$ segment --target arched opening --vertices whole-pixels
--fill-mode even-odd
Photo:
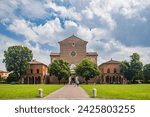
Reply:
[[[24,77],[24,84],[28,84],[28,77]]]
[[[115,76],[113,76],[113,84],[115,84],[116,83],[115,78]]]
[[[41,77],[39,75],[36,79],[36,84],[40,84],[41,82]]]
[[[33,80],[32,82],[32,77],[29,77],[29,84],[32,84]]]
[[[109,76],[106,76],[106,82],[107,84],[110,83],[110,79]]]
[[[115,67],[114,69],[114,73],[117,73],[117,69]]]
[[[120,75],[119,78],[119,83],[122,84],[122,79]]]
[[[31,74],[34,72],[32,71],[34,70],[30,69]]]
[[[39,74],[39,69],[37,69],[37,74]]]
[[[32,76],[32,77],[31,80],[32,78],[31,84],[34,84],[34,76]]]
[[[116,80],[117,85],[119,82],[119,77],[117,75]]]
[[[101,79],[101,83],[104,83],[104,76],[102,74]]]
[[[108,73],[110,73],[110,69],[108,67],[107,72]]]

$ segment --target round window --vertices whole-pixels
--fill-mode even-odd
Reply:
[[[76,54],[76,52],[74,51],[73,52],[72,50],[71,55],[73,58]]]

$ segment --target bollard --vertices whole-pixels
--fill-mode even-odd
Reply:
[[[97,93],[97,89],[95,88],[93,88],[93,98],[96,98]]]
[[[43,90],[44,89],[40,88],[38,90],[38,95],[41,99],[43,96]]]

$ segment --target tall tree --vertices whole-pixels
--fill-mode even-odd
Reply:
[[[131,57],[130,66],[131,75],[130,73],[131,77],[133,78],[131,79],[133,83],[135,80],[142,80],[143,78],[143,64],[140,60],[140,55],[138,53],[134,53],[129,57]]]
[[[90,79],[95,77],[96,76],[100,74],[99,69],[98,71],[97,65],[90,60],[86,58],[87,59],[84,59],[81,61],[82,62],[77,65],[75,70],[77,75],[78,75],[85,78],[86,82],[87,84],[89,79],[90,81]]]
[[[5,59],[4,57],[3,61],[5,64],[7,71],[12,72],[14,73],[18,80],[19,78],[20,82],[22,79],[21,79],[24,74],[29,67],[29,61],[31,61],[33,57],[32,51],[28,48],[23,46],[17,45],[19,46],[14,46],[8,47],[8,50],[4,51],[4,55]]]
[[[51,62],[53,63],[49,65],[49,69],[48,70],[50,75],[53,75],[57,77],[59,82],[59,85],[62,78],[68,79],[66,78],[69,78],[70,74],[70,72],[69,63],[65,61],[62,59],[56,59],[58,60],[54,60],[54,62]]]
[[[143,69],[144,77],[144,81],[146,82],[150,81],[150,64],[146,64]]]
[[[125,79],[126,77],[129,82],[131,79],[130,71],[131,73],[130,68],[130,63],[127,61],[122,61],[120,65],[120,69],[121,73],[125,76]]]
[[[140,62],[140,57],[138,53],[134,53],[129,57],[131,58],[130,62],[125,61],[121,62],[120,67],[121,72],[122,72],[127,79],[128,80],[131,82],[134,82],[136,80],[142,80],[143,78],[143,65],[141,61]]]

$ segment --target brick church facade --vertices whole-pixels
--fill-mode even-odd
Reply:
[[[58,42],[60,46],[60,51],[59,53],[53,52],[51,52],[50,56],[51,60],[51,64],[55,59],[62,58],[68,62],[69,62],[70,66],[71,64],[75,64],[75,65],[81,62],[83,60],[81,59],[88,58],[93,61],[93,62],[97,64],[97,58],[98,54],[95,52],[87,52],[86,47],[88,42],[81,39],[73,35],[73,36],[67,38],[59,42]]]

